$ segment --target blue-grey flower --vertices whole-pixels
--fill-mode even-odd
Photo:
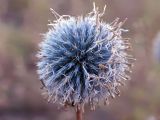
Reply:
[[[40,50],[38,54],[39,61],[37,65],[38,67],[38,73],[43,84],[49,96],[49,101],[57,102],[64,105],[66,104],[79,105],[87,103],[94,109],[97,104],[102,101],[107,102],[110,96],[114,98],[115,96],[120,94],[118,88],[125,80],[129,79],[128,72],[130,72],[130,59],[133,59],[131,55],[128,55],[127,51],[130,47],[129,41],[121,36],[122,32],[128,31],[121,28],[124,22],[119,22],[119,19],[117,19],[110,24],[102,21],[101,18],[105,12],[101,13],[97,9],[94,5],[93,11],[85,16],[76,17],[65,15],[61,16],[52,10],[57,19],[49,24],[51,26],[48,32],[44,35],[44,39],[40,45]]]
[[[153,46],[153,56],[156,62],[160,63],[160,32],[158,33],[157,34],[155,38],[154,37]]]

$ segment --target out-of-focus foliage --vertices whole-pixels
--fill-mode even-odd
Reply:
[[[64,111],[62,110],[58,111],[57,106],[47,103],[41,95],[40,83],[37,76],[35,64],[37,62],[35,55],[38,49],[38,44],[42,39],[41,33],[47,32],[47,26],[48,20],[55,19],[49,10],[50,6],[51,7],[60,14],[81,15],[81,14],[85,15],[92,7],[92,0],[26,0],[0,0],[0,73],[0,119],[5,120],[47,120],[68,120],[75,119],[73,110]],[[159,20],[160,21],[160,0],[95,0],[96,4],[102,9],[105,3],[107,7],[106,13],[103,19],[110,23],[115,17],[120,17],[121,19],[128,18],[128,20],[125,26],[130,31],[127,37],[132,37],[133,53],[137,59],[132,76],[132,80],[127,83],[127,87],[120,89],[123,91],[118,99],[112,101],[110,105],[102,107],[93,112],[89,112],[89,108],[86,108],[86,113],[85,118],[88,120],[107,120],[156,120],[160,119],[160,93],[159,95],[160,87],[160,64],[154,62],[153,53],[153,41],[160,28]]]

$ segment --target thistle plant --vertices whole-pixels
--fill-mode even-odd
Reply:
[[[153,44],[153,56],[156,62],[159,63],[160,63],[160,33],[159,31],[154,39]]]
[[[120,23],[118,18],[111,23],[102,22],[101,18],[104,14],[106,6],[101,14],[95,4],[94,5],[93,11],[89,13],[85,16],[80,16],[76,17],[67,15],[60,15],[52,9],[51,10],[57,19],[49,23],[50,27],[47,33],[44,34],[44,40],[40,44],[40,50],[38,53],[39,62],[37,63],[39,76],[44,88],[47,92],[49,101],[58,103],[65,106],[75,106],[77,111],[77,119],[81,119],[81,112],[83,109],[85,104],[88,104],[93,111],[97,105],[102,102],[107,103],[110,97],[114,98],[116,95],[120,95],[119,86],[123,85],[126,80],[131,78],[127,75],[130,71],[131,73],[130,68],[132,64],[133,57],[127,53],[131,47],[128,38],[122,38],[122,32],[127,32],[128,30],[123,29],[122,26],[126,20]]]

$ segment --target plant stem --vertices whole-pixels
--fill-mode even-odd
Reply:
[[[77,106],[76,111],[76,120],[82,120],[82,113],[83,115],[82,111],[82,107],[81,106]]]

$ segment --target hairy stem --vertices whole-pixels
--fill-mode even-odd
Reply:
[[[76,120],[82,120],[82,116],[83,112],[82,111],[82,107],[77,105],[76,112]]]

